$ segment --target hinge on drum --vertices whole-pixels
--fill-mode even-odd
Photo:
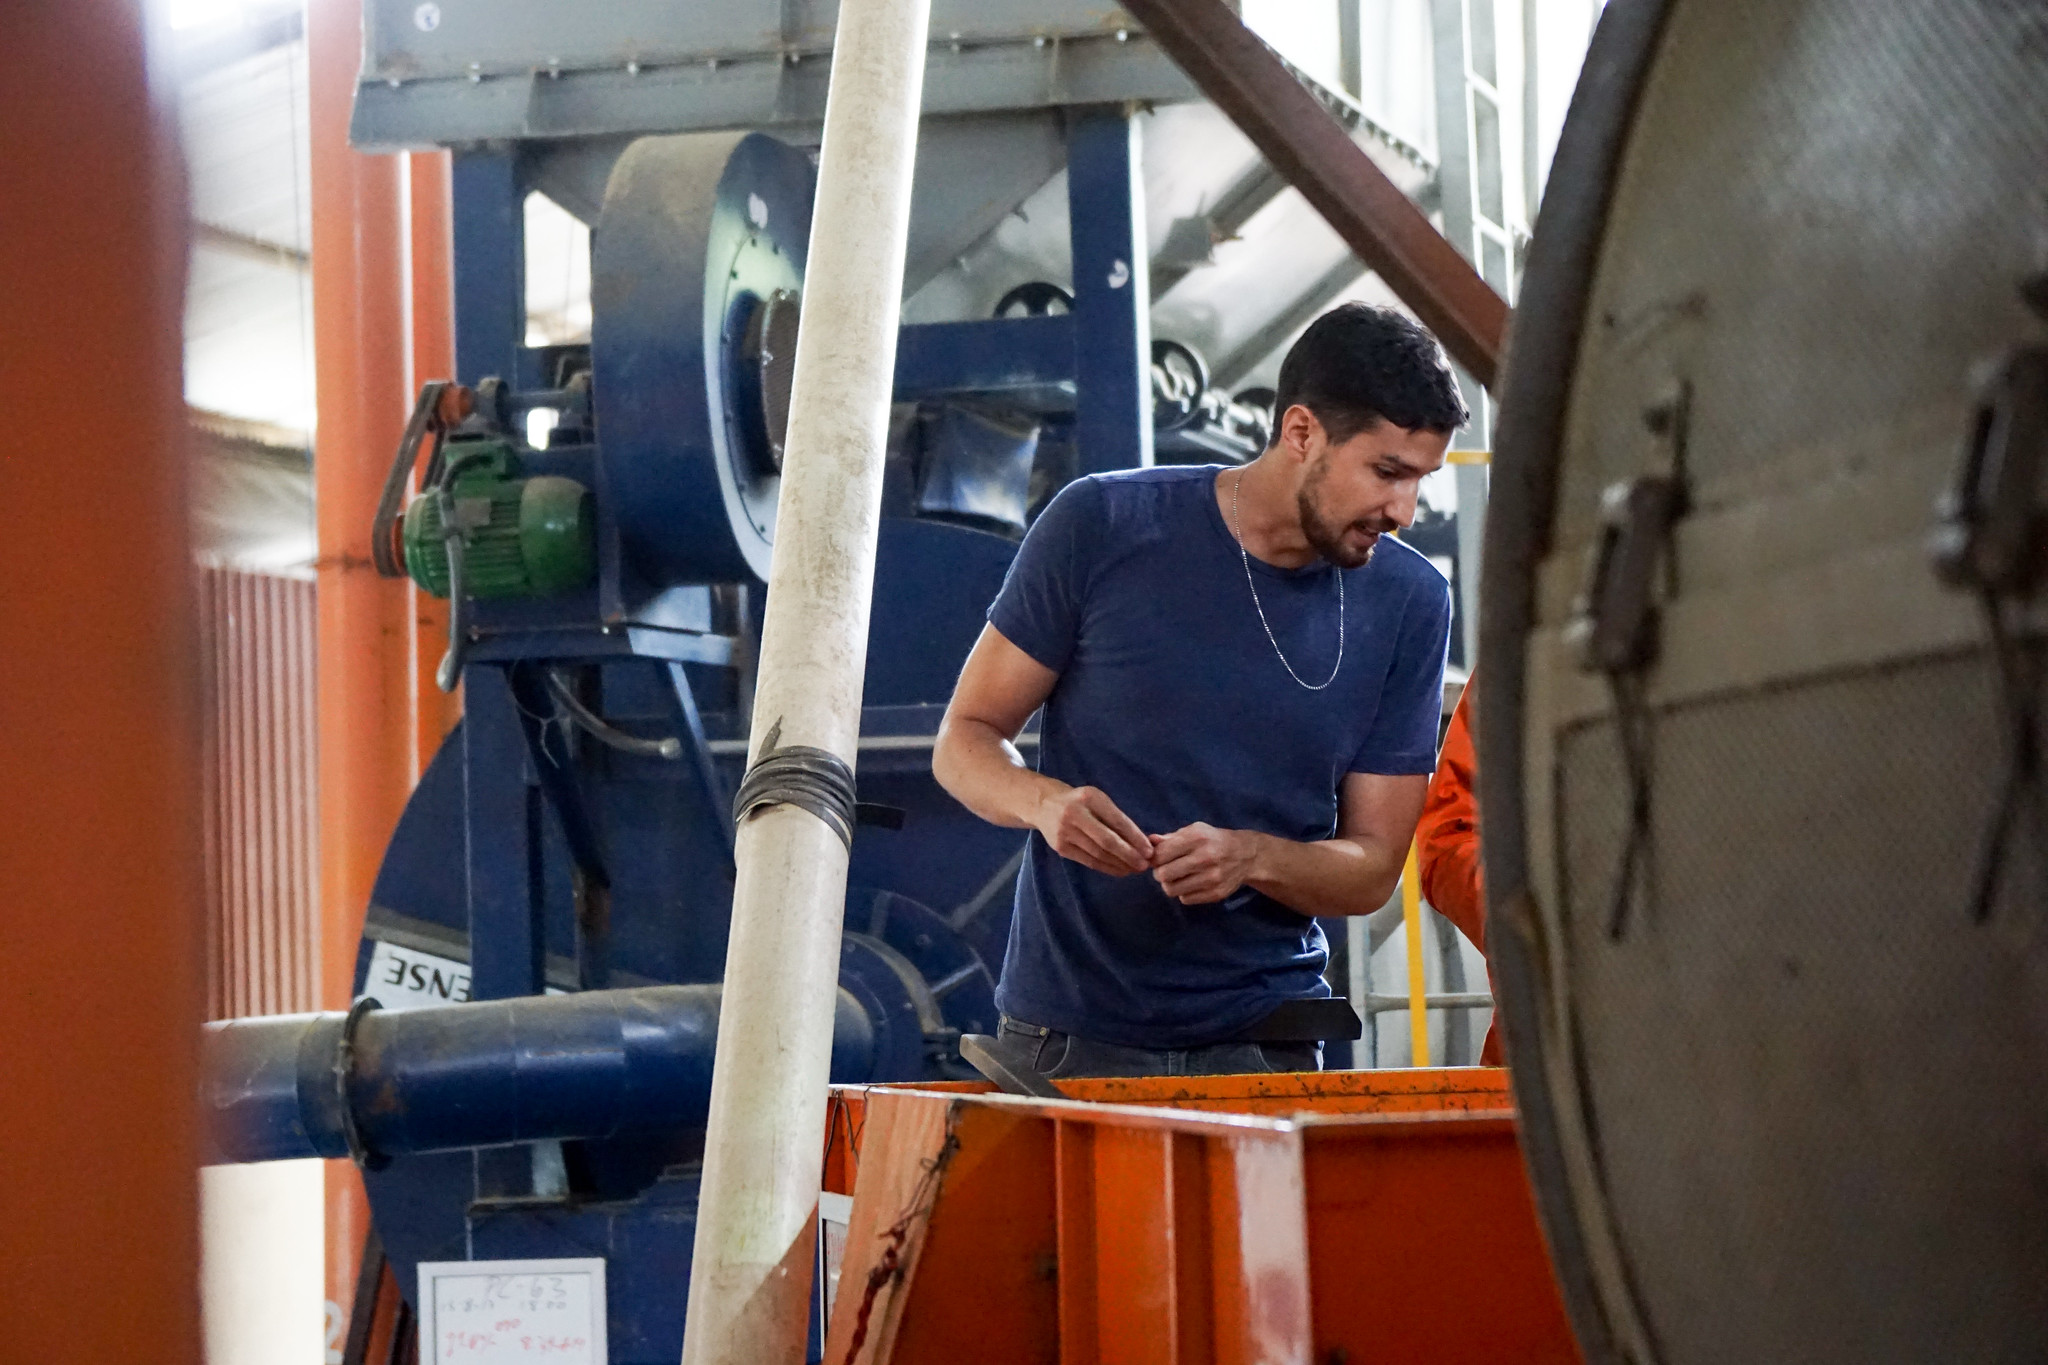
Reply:
[[[1564,638],[1582,670],[1605,676],[1613,698],[1616,728],[1630,793],[1629,825],[1613,889],[1607,928],[1610,939],[1622,937],[1638,879],[1648,871],[1651,836],[1651,718],[1644,701],[1641,675],[1658,657],[1660,602],[1671,593],[1671,533],[1688,506],[1684,467],[1684,446],[1690,405],[1690,387],[1681,379],[1643,413],[1644,424],[1656,444],[1655,471],[1609,486],[1602,494],[1602,530]]]
[[[1683,472],[1683,452],[1690,397],[1688,386],[1678,380],[1664,397],[1644,410],[1643,420],[1657,447],[1651,472],[1607,486],[1601,497],[1601,529],[1573,615],[1565,629],[1565,640],[1583,671],[1612,675],[1641,672],[1657,654],[1658,603],[1668,585],[1670,535],[1687,502]]]
[[[2048,344],[2021,344],[2011,348],[1980,371],[1955,485],[1942,501],[1928,547],[1935,571],[1945,582],[1979,596],[1997,669],[2005,744],[2005,781],[1980,851],[1971,905],[1973,921],[1988,920],[2002,880],[2004,863],[2024,813],[2031,813],[2043,900],[2048,903],[2048,791],[2043,790],[2044,767],[2039,697],[2048,672],[2047,642],[2024,616],[2048,575],[2048,435]],[[2021,296],[2048,321],[2048,271],[2023,283]]]
[[[1572,618],[1566,627],[1565,638],[1582,670],[1610,675],[1639,672],[1653,661],[1657,652],[1658,584],[1670,532],[1685,499],[1676,478],[1650,474],[1610,485],[1602,494],[1602,532]]]
[[[1956,484],[1942,502],[1929,548],[1937,574],[1956,587],[2010,597],[2032,596],[2048,568],[2048,505],[2044,505],[2043,473],[2048,461],[2048,345],[2025,345],[2010,350],[1980,374]]]

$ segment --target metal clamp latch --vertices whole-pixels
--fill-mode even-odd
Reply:
[[[1684,489],[1677,478],[1655,474],[1610,485],[1602,495],[1602,534],[1572,616],[1565,629],[1565,639],[1582,669],[1611,675],[1637,672],[1654,660],[1657,649],[1657,577],[1671,528],[1685,507]]]
[[[1955,586],[2008,595],[2026,595],[2038,586],[2048,565],[2048,508],[2044,508],[2042,478],[2048,458],[2048,346],[2016,347],[1992,363],[1979,377],[1978,400],[1964,446],[1956,484],[1941,504],[1929,548],[1937,573]]]

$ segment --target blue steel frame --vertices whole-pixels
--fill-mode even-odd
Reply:
[[[527,387],[524,369],[531,366],[525,349],[526,289],[524,226],[524,187],[514,150],[455,153],[452,162],[452,264],[457,380],[472,387],[485,377],[498,376],[517,387]]]
[[[1138,126],[1126,107],[1075,109],[1068,123],[1069,193],[1075,305],[1071,315],[909,326],[900,335],[896,385],[899,398],[1071,390],[1080,473],[1152,464],[1148,271]],[[467,670],[464,738],[465,826],[473,998],[483,1000],[541,993],[545,958],[537,871],[544,803],[556,808],[587,882],[601,889],[605,880],[595,832],[582,817],[574,763],[549,764],[531,716],[547,710],[517,695],[535,684],[518,659],[487,657]],[[525,346],[524,184],[517,150],[459,152],[453,162],[454,305],[458,379],[471,386],[494,374],[523,389],[540,383],[537,353]],[[701,738],[704,729],[681,667],[669,669],[698,781],[709,796],[724,789]],[[572,631],[535,634],[516,647],[539,657],[589,656],[592,642]],[[604,653],[673,658],[676,640],[639,642],[632,631],[607,636]]]
[[[505,669],[473,666],[464,671],[464,843],[471,954],[471,999],[488,1000],[543,993],[545,957],[537,866],[541,816],[537,793],[526,783],[523,760],[504,740],[522,730]],[[452,254],[457,380],[470,386],[495,373],[516,384],[525,328],[524,213],[516,153],[504,150],[456,155],[452,165]],[[476,1196],[525,1194],[531,1191],[531,1157],[522,1151],[477,1152],[473,1164]]]
[[[1069,205],[1075,303],[1076,370],[1078,377],[1075,441],[1081,474],[1154,464],[1150,363],[1148,238],[1146,230],[1139,126],[1127,107],[1078,110],[1068,126]]]
[[[1150,379],[1149,278],[1139,125],[1124,106],[1095,106],[1072,110],[1068,124],[1069,209],[1075,305],[1070,315],[905,326],[899,338],[895,386],[899,401],[962,394],[994,395],[1027,390],[1071,390],[1081,473],[1149,466],[1154,462]],[[458,380],[471,385],[495,374],[524,389],[540,384],[538,352],[525,346],[524,194],[516,151],[459,152],[453,162],[454,303]]]
[[[1150,361],[1148,240],[1145,222],[1139,125],[1124,106],[1097,106],[1071,111],[1067,133],[1070,234],[1075,306],[1069,315],[905,326],[900,334],[895,389],[899,400],[971,393],[1010,394],[1070,391],[1074,398],[1074,439],[1082,475],[1154,464]]]
[[[671,684],[695,782],[714,811],[723,812],[727,776],[712,759],[697,701],[678,658],[723,665],[729,656],[660,631],[566,629],[521,635],[517,643],[479,650],[465,673],[465,721],[462,728],[463,840],[473,1000],[542,994],[547,970],[542,847],[551,808],[587,890],[602,896],[606,882],[602,832],[592,819],[579,766],[534,719],[550,710],[538,693],[543,663],[646,658]],[[1076,110],[1068,128],[1075,307],[1072,315],[904,327],[895,382],[899,400],[965,394],[1072,393],[1080,473],[1152,464],[1147,257],[1137,126],[1121,106]],[[453,262],[457,379],[468,385],[496,375],[518,390],[541,387],[539,352],[525,347],[524,184],[517,149],[457,153],[453,166]],[[567,1224],[545,1230],[501,1213],[534,1191],[534,1155],[524,1146],[473,1153],[477,1256],[550,1253]],[[904,622],[903,648],[929,654],[929,632],[977,631],[979,605],[969,621]],[[578,938],[582,985],[603,984],[605,944]],[[914,616],[934,609],[900,585],[879,609]],[[970,578],[997,582],[1008,554],[992,541]],[[673,1257],[675,1238],[649,1229],[649,1260]],[[690,1201],[693,1183],[655,1186],[649,1198]],[[933,547],[943,556],[967,548],[930,528]],[[888,899],[876,899],[867,928],[879,935]],[[923,540],[907,527],[884,540],[918,548]],[[882,861],[930,855],[906,842]],[[874,712],[939,709],[921,695],[919,707],[882,706]],[[914,672],[913,661],[881,660],[878,667]],[[929,775],[905,773],[898,781],[929,787]],[[611,1215],[638,1223],[621,1205]],[[936,561],[917,570],[947,574]],[[907,805],[924,798],[905,787]]]

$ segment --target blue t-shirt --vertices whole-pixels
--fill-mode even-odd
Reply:
[[[1367,565],[1345,572],[1342,666],[1330,687],[1312,692],[1290,677],[1259,619],[1238,547],[1217,505],[1213,467],[1163,467],[1082,478],[1062,490],[1030,530],[988,617],[1002,635],[1060,676],[1042,711],[1038,770],[1072,785],[1099,787],[1147,834],[1166,834],[1197,821],[1310,843],[1335,837],[1340,783],[1347,773],[1428,774],[1434,766],[1450,608],[1446,579],[1415,549],[1384,536]],[[1147,873],[1112,878],[1060,857],[1033,831],[1022,868],[997,1003],[1003,1014],[1104,1043],[1159,1049],[1230,1040],[1286,999],[1326,996],[1327,941],[1315,920],[1246,887],[1219,904],[1181,906]],[[1328,677],[1338,656],[1338,570],[1323,560],[1291,571],[1250,559],[1266,621],[1292,668],[1311,684]]]

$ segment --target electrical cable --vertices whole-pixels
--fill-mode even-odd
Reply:
[[[592,711],[578,698],[566,677],[558,670],[550,669],[546,676],[548,689],[569,719],[598,741],[620,752],[641,756],[671,760],[681,757],[683,750],[682,742],[676,737],[647,738],[633,735],[612,726]]]
[[[450,617],[448,650],[436,671],[436,684],[444,692],[453,692],[460,680],[466,657],[469,631],[469,614],[464,590],[466,534],[458,521],[453,490],[456,478],[471,464],[489,459],[488,452],[466,452],[447,461],[433,491],[444,547],[448,558]]]

